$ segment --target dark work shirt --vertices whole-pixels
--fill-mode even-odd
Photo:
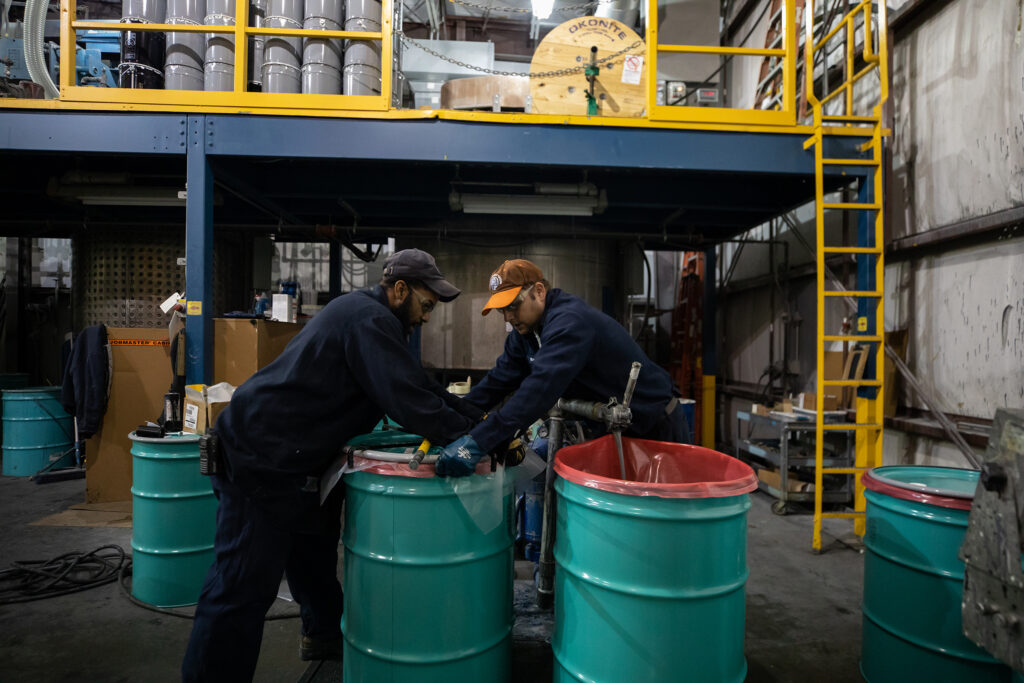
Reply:
[[[408,351],[406,335],[399,320],[387,306],[386,293],[380,286],[338,297],[322,309],[287,346],[281,355],[239,387],[215,425],[226,450],[230,478],[243,487],[266,486],[282,475],[290,481],[303,476],[319,477],[351,438],[371,430],[385,413],[410,431],[443,445],[466,433],[474,423],[449,406],[456,404],[427,374]]]
[[[507,402],[471,431],[472,438],[487,452],[546,414],[560,397],[606,403],[612,396],[622,401],[632,363],[638,360],[642,365],[630,406],[633,416],[632,435],[641,437],[658,423],[673,395],[673,384],[667,372],[651,361],[618,322],[578,298],[559,289],[550,289],[547,294],[538,332],[522,335],[515,330],[507,335],[503,354],[497,360],[495,366],[464,400],[486,410],[492,408],[511,392],[515,392]]]

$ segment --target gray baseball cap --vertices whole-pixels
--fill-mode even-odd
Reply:
[[[438,295],[440,302],[451,302],[462,292],[446,280],[437,267],[434,257],[430,254],[422,250],[413,248],[395,252],[387,259],[383,273],[388,279],[401,279],[406,278],[418,280]]]

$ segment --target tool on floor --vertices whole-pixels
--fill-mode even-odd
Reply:
[[[408,463],[409,469],[416,470],[423,461],[431,447],[431,442],[425,438],[416,451],[413,457]]]

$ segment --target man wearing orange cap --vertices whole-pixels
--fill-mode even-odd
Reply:
[[[442,476],[466,476],[474,471],[477,460],[513,437],[516,432],[544,416],[560,397],[605,402],[612,396],[622,398],[633,361],[643,364],[630,404],[634,420],[628,436],[689,444],[691,435],[682,410],[676,410],[678,394],[667,372],[651,361],[618,322],[574,296],[549,285],[538,266],[524,259],[506,260],[490,277],[489,286],[492,294],[481,314],[486,315],[493,309],[499,310],[512,329],[495,366],[463,400],[491,414],[468,434],[445,447],[435,469]],[[497,410],[493,408],[511,393],[509,400]]]

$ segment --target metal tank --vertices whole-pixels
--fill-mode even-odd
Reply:
[[[263,91],[273,93],[301,93],[301,72],[302,38],[268,37],[265,43],[262,77],[263,81]],[[268,0],[266,23],[269,28],[302,29],[304,0]]]
[[[369,470],[347,474],[344,534],[344,680],[348,683],[404,682],[415,683],[447,683],[455,681],[507,682],[510,678],[513,613],[513,549],[511,477],[495,480],[500,474],[475,474],[456,482],[433,475],[433,466],[425,463],[416,471],[421,477],[390,475]],[[497,525],[484,532],[467,510],[488,505],[501,505]]]
[[[599,3],[594,12],[594,17],[602,17],[609,18],[622,23],[630,28],[637,28],[640,12],[640,4],[639,0],[614,0],[611,2]]]
[[[538,240],[522,247],[472,247],[448,243],[426,245],[426,249],[435,257],[441,272],[463,292],[455,301],[436,307],[428,325],[422,327],[422,357],[425,367],[489,370],[502,351],[507,332],[500,315],[481,316],[480,311],[490,295],[488,284],[491,273],[506,259],[524,258],[536,263],[551,284],[581,298],[600,310],[621,312],[626,288],[622,275],[623,251],[616,242],[577,240]],[[400,241],[395,249],[404,249],[418,244]],[[638,250],[630,248],[625,255],[632,256]]]
[[[204,90],[209,91],[232,91],[234,84],[234,38],[232,34],[212,34],[207,34],[204,70]],[[207,0],[204,24],[216,26],[235,26],[234,12],[235,4],[232,0]]]
[[[132,497],[133,530],[131,544],[133,552],[132,595],[143,602],[162,607],[189,605],[197,602],[205,577],[214,559],[214,542],[217,502],[209,478],[199,472],[199,436],[192,434],[172,434],[162,438],[139,437],[133,431],[129,436],[133,442],[131,450],[133,470]]]
[[[2,392],[3,414],[3,455],[2,474],[8,476],[30,476],[47,467],[67,467],[73,464],[73,447],[74,435],[72,417],[65,412],[60,402],[60,387],[36,387],[22,389],[7,389]]]
[[[368,41],[348,40],[345,47],[343,81],[343,92],[347,95],[361,95],[366,96],[381,95],[381,41]],[[344,31],[380,32],[382,25],[382,8],[380,0],[345,0],[345,18]]]
[[[342,66],[342,39],[320,39],[308,38],[304,40],[302,71],[302,92],[313,94],[342,94],[341,70]],[[304,10],[304,28],[308,30],[320,30],[337,31],[342,30],[344,0],[306,0]]]
[[[871,469],[861,477],[866,489],[866,518],[861,673],[869,683],[926,680],[980,683],[1009,681],[1012,671],[962,634],[961,604],[963,599],[964,564],[958,555],[968,526],[968,519],[979,476],[979,471],[939,467],[913,466],[890,466]]]
[[[119,88],[158,89],[164,87],[164,68],[166,36],[163,32],[123,31],[120,38],[121,52],[121,60],[118,66]],[[161,24],[165,22],[167,6],[165,0],[123,0],[121,23],[150,23]]]
[[[165,64],[165,90],[204,90],[204,64],[206,36],[200,33],[168,32]],[[167,24],[200,25],[204,23],[206,12],[206,0],[167,0]]]
[[[619,462],[611,436],[565,448],[557,452],[555,560],[555,628],[552,638],[554,661],[553,682],[624,681],[651,683],[683,680],[694,683],[743,683],[748,670],[744,656],[747,511],[750,507],[749,492],[757,488],[756,477],[748,466],[724,454],[696,446],[637,441],[658,447],[671,446],[678,450],[651,455],[652,462],[659,457],[663,471],[677,474],[664,483],[620,479]],[[683,497],[661,497],[679,486],[693,488]],[[624,439],[628,459],[633,439]]]

